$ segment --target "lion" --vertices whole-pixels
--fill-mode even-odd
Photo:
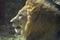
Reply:
[[[56,8],[54,4],[50,3],[49,1],[43,0],[26,0],[26,3],[23,8],[19,10],[18,14],[13,18],[9,21],[13,23],[12,24],[15,29],[16,33],[22,33],[20,34],[24,36],[24,40],[55,40],[55,36],[56,28],[57,27],[56,24],[56,14],[59,14],[60,12],[58,9],[59,8]]]

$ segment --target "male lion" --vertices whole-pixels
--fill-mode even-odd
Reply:
[[[20,33],[24,36],[25,40],[55,40],[56,35],[55,37],[56,31],[56,27],[57,29],[56,22],[56,14],[59,14],[60,12],[58,8],[54,5],[54,3],[48,0],[27,0],[25,6],[20,10],[19,11],[17,15],[12,19],[11,20],[10,22],[12,22],[13,27],[17,28],[14,30],[18,33],[22,32]]]

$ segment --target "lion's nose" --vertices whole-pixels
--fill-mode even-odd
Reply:
[[[19,22],[19,19],[18,18],[16,19],[14,18],[10,20],[10,22],[11,24],[17,22],[15,23]]]
[[[17,16],[16,16],[10,20],[10,22],[14,22],[16,20]]]
[[[15,22],[19,22],[22,18],[22,16],[17,16],[19,17],[15,17],[9,21],[12,23]]]
[[[15,22],[11,20],[10,21],[11,24]]]
[[[13,18],[10,20],[11,23],[15,21],[17,19]]]

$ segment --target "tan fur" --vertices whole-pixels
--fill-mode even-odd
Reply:
[[[25,31],[24,29],[25,33],[24,33],[26,37],[30,35],[29,34],[33,31],[33,32],[35,31],[39,32],[38,31],[42,34],[45,32],[49,31],[47,30],[52,30],[50,31],[54,30],[55,26],[55,18],[54,20],[55,13],[57,9],[54,8],[54,6],[50,5],[51,4],[44,1],[46,0],[34,0],[36,1],[32,0],[27,0],[26,3],[26,5],[25,5],[27,8],[27,12],[28,16],[27,21],[28,19],[26,26],[25,27]],[[48,17],[48,16],[47,15],[49,14],[45,12],[47,12],[50,11],[51,12],[51,16],[54,18],[52,18],[50,23],[48,22],[46,21],[48,20],[43,19]],[[39,19],[35,19],[37,16],[38,18]],[[44,16],[44,18],[43,15],[45,15],[46,15],[47,17]],[[42,15],[40,14],[44,14]],[[39,15],[40,16],[38,16],[38,15]],[[35,20],[37,21],[34,21]]]
[[[23,35],[26,40],[27,40],[28,37],[32,34],[36,32],[36,34],[37,32],[40,38],[36,40],[38,40],[42,39],[43,40],[45,34],[49,35],[48,36],[51,35],[52,36],[55,31],[56,27],[56,19],[55,21],[56,12],[58,11],[57,8],[54,7],[54,5],[52,5],[44,0],[27,0],[25,6],[18,12],[18,16],[22,11],[22,14],[25,10],[27,13],[27,22],[23,31],[24,32]],[[49,14],[49,12],[50,12],[50,13]],[[49,33],[50,33],[51,34],[49,34]],[[45,37],[46,37],[46,36],[45,35]]]

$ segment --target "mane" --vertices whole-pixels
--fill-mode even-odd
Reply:
[[[50,2],[49,2],[45,0],[27,0],[25,5],[27,8],[27,15],[28,15],[27,19],[27,23],[26,23],[23,35],[26,39],[26,40],[30,39],[31,40],[36,39],[37,40],[41,38],[42,39],[47,38],[46,35],[49,36],[51,35],[51,37],[55,35],[54,34],[56,29],[56,15],[59,11],[58,8],[54,7],[56,6]]]

